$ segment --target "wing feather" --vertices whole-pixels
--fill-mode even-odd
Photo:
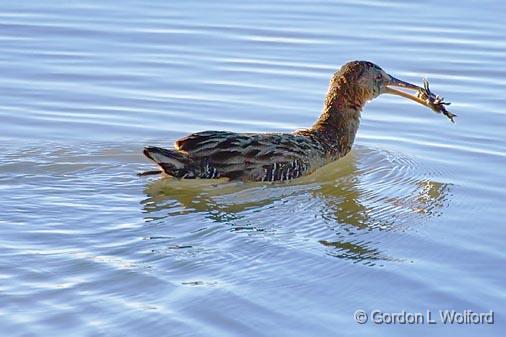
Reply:
[[[225,177],[237,178],[241,176],[255,180],[273,181],[294,179],[306,173],[310,168],[312,159],[323,156],[324,150],[319,143],[306,136],[293,134],[243,134],[220,131],[203,131],[177,140],[175,146],[177,150],[186,152],[193,161],[200,162],[206,175],[213,174]]]

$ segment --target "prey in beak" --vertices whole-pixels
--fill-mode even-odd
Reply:
[[[451,120],[451,122],[455,123],[454,119],[457,115],[447,110],[446,106],[451,104],[449,102],[445,102],[443,97],[436,95],[430,91],[428,79],[424,79],[424,87],[422,88],[418,86],[395,78],[395,77],[388,75],[390,77],[383,89],[383,93],[391,94],[401,96],[414,101],[427,107],[438,113],[442,113]],[[407,90],[415,91],[416,94],[412,94],[403,90],[396,89],[401,88]]]

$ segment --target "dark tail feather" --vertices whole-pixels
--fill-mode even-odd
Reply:
[[[137,176],[142,176],[153,175],[157,175],[162,173],[162,170],[148,170],[150,171],[146,171],[138,173],[137,172]]]
[[[188,156],[176,150],[171,150],[158,147],[146,147],[143,152],[146,157],[152,160],[159,165],[166,174],[179,178],[191,178],[195,177],[195,170],[193,169]]]

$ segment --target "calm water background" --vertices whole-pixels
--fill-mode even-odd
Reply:
[[[409,2],[300,0],[296,1],[121,1],[2,1],[0,5],[0,335],[5,336],[347,336],[501,335],[506,327],[505,177],[506,6],[504,1]],[[330,74],[345,62],[355,59],[370,59],[398,78],[421,84],[423,75],[432,80],[432,89],[454,103],[451,109],[459,115],[455,126],[441,116],[399,97],[380,97],[365,108],[355,148],[347,158],[295,183],[270,185],[230,184],[214,186],[135,177],[135,173],[153,167],[140,153],[144,145],[168,145],[186,133],[208,129],[275,132],[310,126],[319,114]],[[437,313],[442,309],[495,311],[495,325],[357,325],[352,316],[356,309]]]

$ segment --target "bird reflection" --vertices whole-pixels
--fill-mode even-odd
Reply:
[[[268,235],[269,230],[259,221],[267,211],[297,215],[300,209],[289,209],[295,204],[306,203],[308,218],[310,214],[318,219],[292,231],[303,231],[305,238],[318,242],[324,247],[326,255],[374,266],[379,261],[398,260],[381,251],[381,237],[377,234],[405,230],[417,226],[432,217],[439,216],[448,203],[449,185],[428,178],[434,174],[411,160],[385,151],[359,147],[344,159],[326,166],[309,176],[287,183],[262,184],[256,183],[235,183],[211,181],[177,181],[170,178],[157,180],[148,184],[146,190],[147,198],[142,202],[146,221],[162,221],[169,217],[174,217],[195,213],[202,214],[212,222],[225,223],[235,232],[256,231]],[[292,222],[283,215],[275,226],[283,226]]]

